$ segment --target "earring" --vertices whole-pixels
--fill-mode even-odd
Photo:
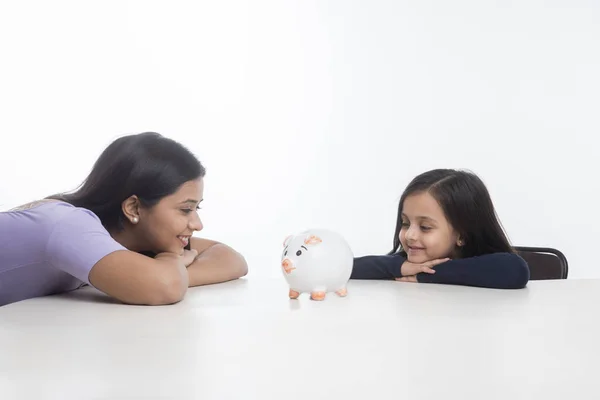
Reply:
[[[463,246],[463,241],[462,240],[458,240],[457,243],[458,246]]]
[[[137,224],[139,221],[138,217],[133,217],[132,219],[132,223],[135,224]]]

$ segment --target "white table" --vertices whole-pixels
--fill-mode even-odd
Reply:
[[[453,286],[374,281],[350,281],[348,298],[331,295],[323,302],[310,301],[305,293],[297,300],[288,300],[285,280],[249,278],[223,284],[190,289],[185,300],[174,306],[152,307],[118,305],[89,288],[65,295],[36,299],[0,307],[0,399],[247,399],[588,399],[600,399],[600,311],[600,280],[532,281],[525,290],[505,291]]]

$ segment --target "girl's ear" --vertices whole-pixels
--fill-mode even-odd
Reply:
[[[458,247],[462,247],[464,245],[464,241],[459,237],[457,240],[456,244]]]

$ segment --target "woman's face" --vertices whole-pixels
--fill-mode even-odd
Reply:
[[[156,205],[150,208],[141,207],[139,211],[139,221],[136,228],[136,234],[141,234],[145,247],[155,253],[168,252],[182,254],[194,232],[202,230],[203,225],[198,214],[199,205],[203,198],[204,183],[202,178],[186,182],[174,193],[161,199]]]

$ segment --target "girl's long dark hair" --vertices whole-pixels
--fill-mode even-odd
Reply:
[[[388,254],[394,254],[400,251],[406,256],[401,247],[399,236],[402,225],[402,212],[405,199],[410,195],[422,192],[427,192],[436,199],[447,219],[464,243],[459,249],[459,257],[464,258],[499,252],[514,252],[497,216],[489,193],[485,185],[478,176],[470,172],[451,169],[435,169],[419,175],[410,182],[403,193],[399,202],[396,228],[393,241],[393,250]]]

